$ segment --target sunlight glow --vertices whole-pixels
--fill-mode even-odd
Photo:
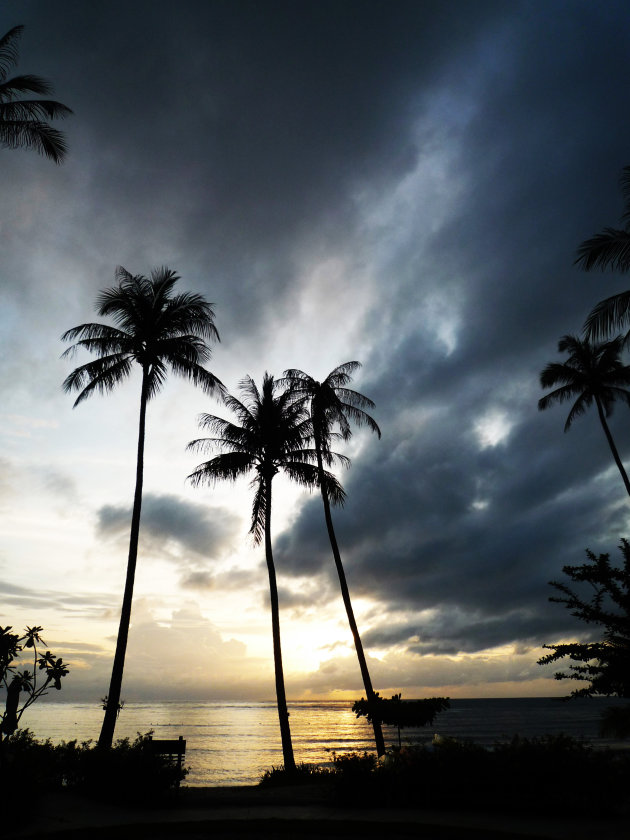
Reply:
[[[493,447],[506,440],[513,426],[504,411],[495,409],[489,412],[475,424],[474,430],[478,438],[479,444],[481,449],[485,449],[489,447]]]
[[[475,499],[471,504],[472,508],[477,511],[482,511],[488,508],[490,503],[488,499]]]

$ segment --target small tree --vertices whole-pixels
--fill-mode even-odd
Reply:
[[[630,542],[622,538],[620,546],[624,564],[620,567],[611,564],[609,554],[600,554],[598,558],[591,550],[586,551],[588,562],[580,566],[565,566],[562,571],[575,583],[589,585],[592,593],[590,599],[579,594],[566,583],[554,581],[549,582],[561,595],[550,597],[550,601],[564,604],[573,616],[588,624],[597,625],[603,628],[603,636],[600,640],[581,643],[577,642],[546,645],[542,647],[553,651],[539,659],[539,664],[547,664],[567,657],[577,664],[569,665],[569,673],[559,672],[554,675],[557,680],[574,679],[588,684],[573,691],[570,696],[587,696],[600,695],[630,698]]]
[[[407,727],[419,728],[431,723],[439,712],[450,708],[449,698],[431,698],[403,701],[400,693],[388,699],[380,697],[379,692],[374,692],[373,698],[369,700],[362,698],[354,703],[352,709],[357,718],[365,716],[368,722],[396,726],[398,731],[398,738],[399,748],[401,744],[401,729]]]
[[[45,694],[51,685],[57,690],[61,690],[61,679],[68,674],[68,669],[61,659],[52,655],[50,651],[40,654],[37,645],[46,645],[39,633],[44,629],[39,626],[27,627],[23,636],[11,632],[12,626],[0,627],[0,681],[6,692],[5,710],[0,715],[0,739],[15,732],[24,711],[38,699]],[[28,670],[18,671],[17,666],[13,664],[29,648],[33,657],[32,672]]]

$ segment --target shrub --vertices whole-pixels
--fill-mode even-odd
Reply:
[[[289,771],[285,770],[284,765],[274,766],[265,771],[258,784],[264,787],[278,787],[287,785],[304,784],[310,784],[314,782],[320,782],[329,778],[332,772],[330,769],[307,763],[298,763],[294,771]]]
[[[186,774],[186,769],[180,770],[164,756],[156,754],[149,746],[149,738],[152,733],[138,734],[135,740],[121,739],[110,749],[99,748],[90,741],[79,743],[75,740],[54,745],[48,740],[38,742],[28,730],[20,730],[3,740],[0,757],[3,780],[2,787],[4,801],[12,803],[12,811],[29,800],[35,790],[48,790],[64,787],[95,797],[131,804],[153,800],[157,794],[163,802]]]
[[[450,738],[438,738],[432,746],[395,749],[377,762],[375,755],[354,753],[335,757],[331,791],[337,803],[355,806],[437,807],[502,810],[525,813],[558,813],[559,808],[572,810],[577,814],[602,816],[627,813],[627,791],[630,784],[630,751],[596,751],[587,744],[565,736],[555,736],[537,739],[515,738],[508,744],[495,744],[492,749]]]
[[[149,743],[152,731],[145,734],[138,733],[133,742],[128,738],[118,740],[112,748],[102,748],[89,742],[78,745],[75,741],[59,745],[64,778],[64,784],[93,796],[127,802],[144,802],[158,795],[163,796],[178,785],[187,773],[186,769],[181,770],[165,756],[154,753]]]

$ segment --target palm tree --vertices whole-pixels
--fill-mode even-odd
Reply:
[[[75,369],[62,384],[66,392],[79,392],[74,407],[96,392],[106,393],[112,390],[130,374],[135,362],[142,370],[136,478],[131,525],[127,572],[115,655],[99,746],[111,747],[118,712],[131,611],[141,514],[146,411],[148,401],[158,393],[165,381],[168,369],[200,386],[208,393],[223,392],[223,384],[202,366],[210,357],[209,341],[220,340],[215,326],[213,306],[198,294],[172,292],[179,276],[167,267],[153,270],[150,280],[141,275],[134,276],[119,266],[116,271],[117,285],[100,292],[95,307],[100,316],[111,316],[117,326],[98,323],[82,324],[64,333],[62,340],[75,342],[63,355],[72,355],[79,347],[95,354],[97,358]]]
[[[559,341],[558,352],[569,352],[569,357],[564,363],[549,363],[540,374],[540,383],[543,388],[558,387],[538,401],[538,410],[544,410],[555,404],[575,399],[564,426],[564,432],[568,431],[576,417],[583,415],[594,401],[603,430],[627,491],[630,496],[630,482],[616,447],[606,419],[612,412],[615,400],[621,400],[630,406],[630,367],[623,364],[619,357],[625,340],[620,336],[606,342],[594,343],[567,334]]]
[[[43,78],[33,75],[22,75],[8,78],[9,70],[18,63],[18,43],[25,26],[21,25],[12,28],[0,40],[0,144],[6,148],[32,148],[57,163],[61,163],[67,152],[67,145],[63,133],[51,127],[47,120],[57,118],[63,118],[73,113],[71,109],[56,101],[44,99],[29,100],[16,98],[25,93],[31,93],[40,96],[46,96],[52,93],[52,86]]]
[[[200,425],[215,435],[210,438],[194,440],[188,445],[191,450],[207,452],[218,449],[223,451],[198,466],[189,478],[194,485],[213,484],[220,480],[233,480],[254,470],[255,474],[251,482],[254,493],[250,532],[258,545],[264,536],[266,561],[269,579],[276,692],[284,765],[289,772],[295,769],[283,673],[279,616],[279,604],[271,537],[272,479],[281,470],[304,487],[315,487],[319,478],[318,469],[311,463],[314,453],[304,447],[310,433],[310,423],[302,404],[292,399],[289,391],[279,392],[273,376],[265,373],[261,392],[249,376],[240,383],[243,402],[228,393],[223,396],[225,404],[236,415],[237,424],[209,414],[201,414]],[[343,490],[334,477],[327,473],[323,476],[329,492],[336,501],[343,499]]]
[[[324,472],[324,461],[329,465],[331,461],[330,443],[336,433],[346,442],[352,435],[350,421],[360,426],[366,426],[380,437],[381,433],[375,421],[364,409],[374,408],[374,403],[363,395],[346,387],[351,380],[354,372],[362,366],[358,361],[349,361],[337,367],[320,383],[301,370],[291,369],[285,371],[283,380],[298,401],[309,402],[313,438],[320,477]],[[348,620],[353,638],[368,702],[374,701],[375,695],[353,609],[348,586],[332,521],[327,483],[320,479],[319,484],[323,503],[325,520]],[[380,721],[372,716],[376,748],[378,756],[385,755],[385,745]],[[335,427],[339,429],[337,433],[333,431]]]

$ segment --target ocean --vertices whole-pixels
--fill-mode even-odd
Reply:
[[[153,730],[155,738],[176,738],[182,735],[187,741],[186,765],[190,771],[186,781],[188,786],[223,786],[256,784],[266,769],[282,764],[278,719],[275,701],[250,703],[127,703],[120,714],[115,738],[130,737]],[[407,729],[402,732],[402,744],[430,743],[436,734],[471,740],[489,746],[498,741],[508,740],[515,734],[531,737],[562,733],[590,741],[595,747],[622,746],[598,736],[599,717],[606,707],[625,702],[608,698],[589,698],[566,701],[556,698],[451,700],[451,708],[436,717],[434,724],[420,729]],[[289,703],[291,729],[296,761],[327,765],[332,761],[333,753],[370,750],[373,746],[371,725],[353,715],[350,701],[299,701]],[[103,714],[99,705],[80,703],[56,703],[44,699],[25,712],[21,724],[39,738],[50,738],[53,742],[97,739]],[[391,727],[384,727],[387,746],[398,745],[398,733]]]

